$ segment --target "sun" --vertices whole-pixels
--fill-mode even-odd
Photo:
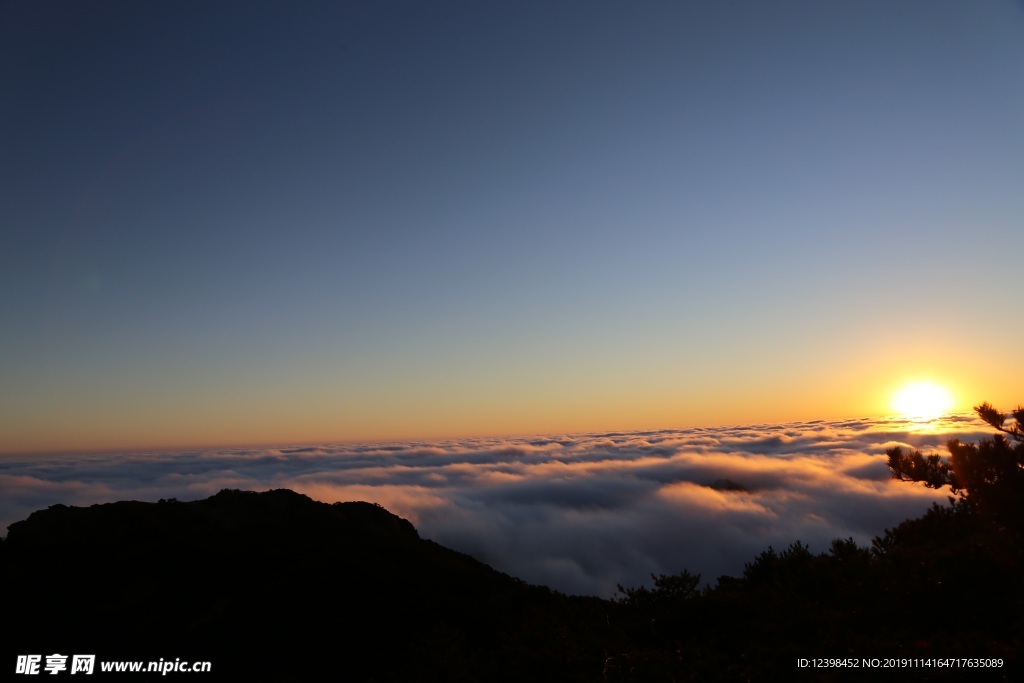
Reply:
[[[914,420],[932,420],[948,412],[953,405],[953,399],[950,393],[946,388],[931,382],[921,381],[906,385],[893,396],[892,407],[899,413],[906,418]]]

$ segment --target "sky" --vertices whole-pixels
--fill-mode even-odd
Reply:
[[[951,389],[959,412],[985,400],[1007,410],[1021,401],[1023,321],[1014,305],[1022,284],[1018,245],[1024,223],[1024,5],[1009,0],[873,2],[188,2],[6,2],[0,3],[0,452],[12,454],[253,445],[463,439],[517,435],[628,432],[885,416],[891,395],[909,380],[930,379]]]
[[[892,479],[884,451],[895,446],[940,453],[949,437],[975,443],[993,431],[969,413],[924,423],[892,418],[825,420],[779,424],[501,438],[326,445],[310,447],[232,448],[134,452],[112,457],[101,454],[0,455],[0,531],[34,511],[58,503],[82,506],[119,500],[202,499],[226,488],[253,490],[288,488],[324,502],[370,500],[413,522],[421,536],[470,555],[520,579],[571,594],[614,596],[618,586],[650,585],[652,574],[696,573],[712,585],[720,575],[740,576],[745,565],[770,546],[780,552],[799,539],[815,553],[826,552],[834,538],[851,538],[862,547],[903,520],[921,515],[934,503],[944,505],[950,493]]]

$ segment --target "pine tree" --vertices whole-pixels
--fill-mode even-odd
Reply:
[[[1024,413],[1024,407],[1019,407],[1009,415],[1003,414],[986,402],[974,408],[979,417],[999,432],[977,444],[960,442],[957,438],[946,443],[950,454],[947,458],[936,454],[925,455],[917,450],[907,453],[900,446],[887,450],[888,464],[894,478],[904,481],[919,482],[936,489],[948,486],[961,502],[972,510],[996,516],[1003,524],[1011,524],[1019,528],[1024,520]]]

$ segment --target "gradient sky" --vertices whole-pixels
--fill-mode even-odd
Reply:
[[[1007,409],[1023,400],[1020,246],[1024,221],[1024,5],[1010,0],[889,2],[33,2],[0,3],[0,452],[571,432],[885,415],[891,393],[907,380],[928,378],[951,387],[961,410],[985,400]]]

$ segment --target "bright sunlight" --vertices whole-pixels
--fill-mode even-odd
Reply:
[[[953,399],[950,393],[946,388],[930,382],[924,381],[908,384],[895,394],[892,400],[892,407],[904,417],[915,420],[932,420],[946,413],[953,406]]]

